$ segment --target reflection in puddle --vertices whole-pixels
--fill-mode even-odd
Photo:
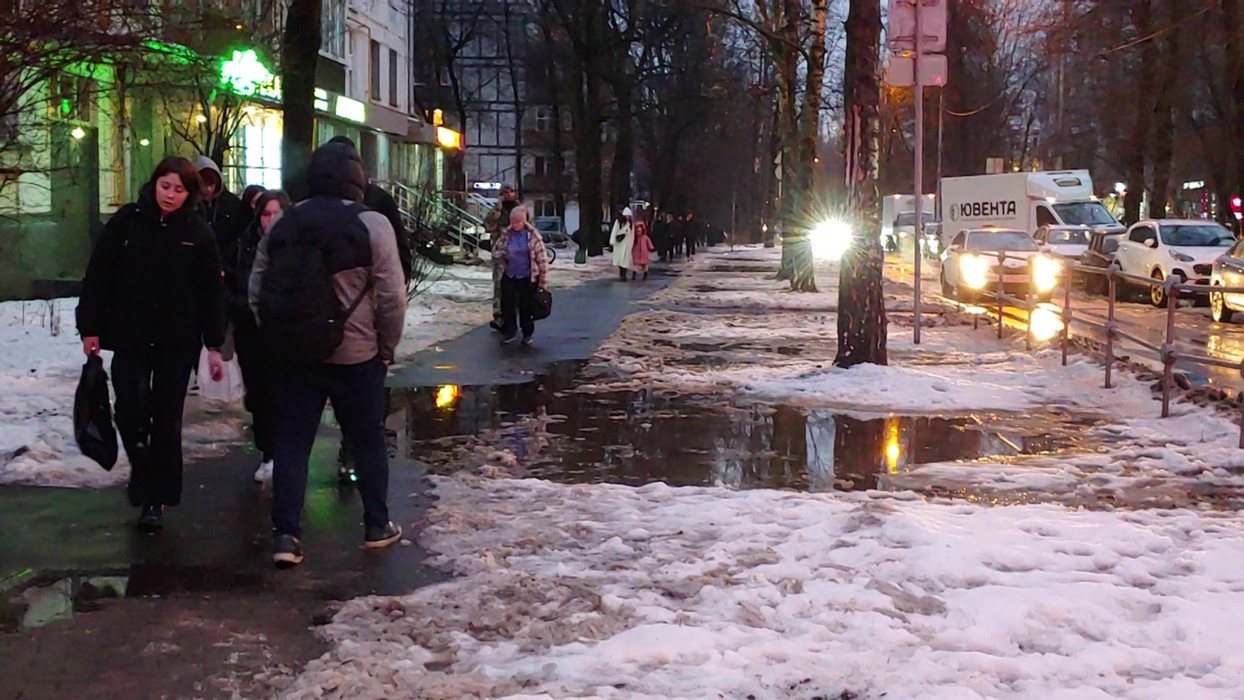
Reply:
[[[1074,444],[1074,427],[1051,433],[1050,420],[1020,428],[1015,417],[894,417],[867,419],[783,406],[724,406],[699,398],[648,390],[589,393],[557,391],[569,381],[548,378],[528,384],[473,387],[439,387],[393,390],[389,427],[398,431],[397,450],[422,461],[453,438],[485,435],[491,446],[514,454],[523,474],[562,482],[640,485],[657,481],[675,485],[724,485],[739,488],[787,488],[818,491],[886,488],[885,477],[920,464],[986,459],[999,460],[1054,451]]]

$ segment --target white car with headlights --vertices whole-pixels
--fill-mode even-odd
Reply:
[[[1056,259],[1041,252],[1030,234],[1020,230],[993,228],[962,230],[954,237],[943,255],[940,280],[943,296],[962,301],[969,301],[979,293],[995,294],[1000,281],[1005,294],[1025,299],[1031,289],[1040,301],[1048,301],[1059,281],[1062,266]]]
[[[1214,262],[1235,243],[1234,236],[1225,228],[1212,220],[1146,220],[1134,224],[1120,243],[1114,257],[1116,267],[1125,274],[1150,278],[1158,283],[1172,276],[1180,283],[1203,285],[1208,294]],[[1162,286],[1153,286],[1148,290],[1150,299],[1155,306],[1164,307],[1167,302],[1165,290]]]

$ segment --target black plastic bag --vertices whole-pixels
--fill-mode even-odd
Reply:
[[[118,458],[118,443],[117,434],[113,424],[107,374],[103,367],[102,359],[97,355],[91,355],[83,368],[79,384],[76,391],[73,414],[75,439],[82,453],[97,462],[106,470],[110,471],[115,465]]]
[[[540,288],[535,293],[533,299],[533,316],[534,320],[542,320],[547,318],[551,315],[553,302],[552,296],[550,292],[544,288]]]

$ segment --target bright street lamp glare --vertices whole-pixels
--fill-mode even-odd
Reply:
[[[815,259],[834,262],[841,260],[851,245],[853,235],[851,227],[847,222],[839,220],[823,221],[811,230],[810,235],[812,252]]]

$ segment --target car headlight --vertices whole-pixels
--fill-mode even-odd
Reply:
[[[1171,257],[1178,262],[1189,263],[1194,261],[1193,257],[1184,253],[1177,251],[1171,250],[1170,253]]]
[[[990,268],[992,263],[992,259],[974,255],[965,255],[959,259],[960,274],[964,285],[971,289],[980,290],[988,285]]]
[[[1062,269],[1061,262],[1049,256],[1039,255],[1033,259],[1032,277],[1033,285],[1039,293],[1045,293],[1053,290],[1058,284]]]
[[[813,257],[820,260],[836,261],[841,260],[851,245],[853,236],[851,226],[843,220],[829,220],[816,225],[809,233]]]

